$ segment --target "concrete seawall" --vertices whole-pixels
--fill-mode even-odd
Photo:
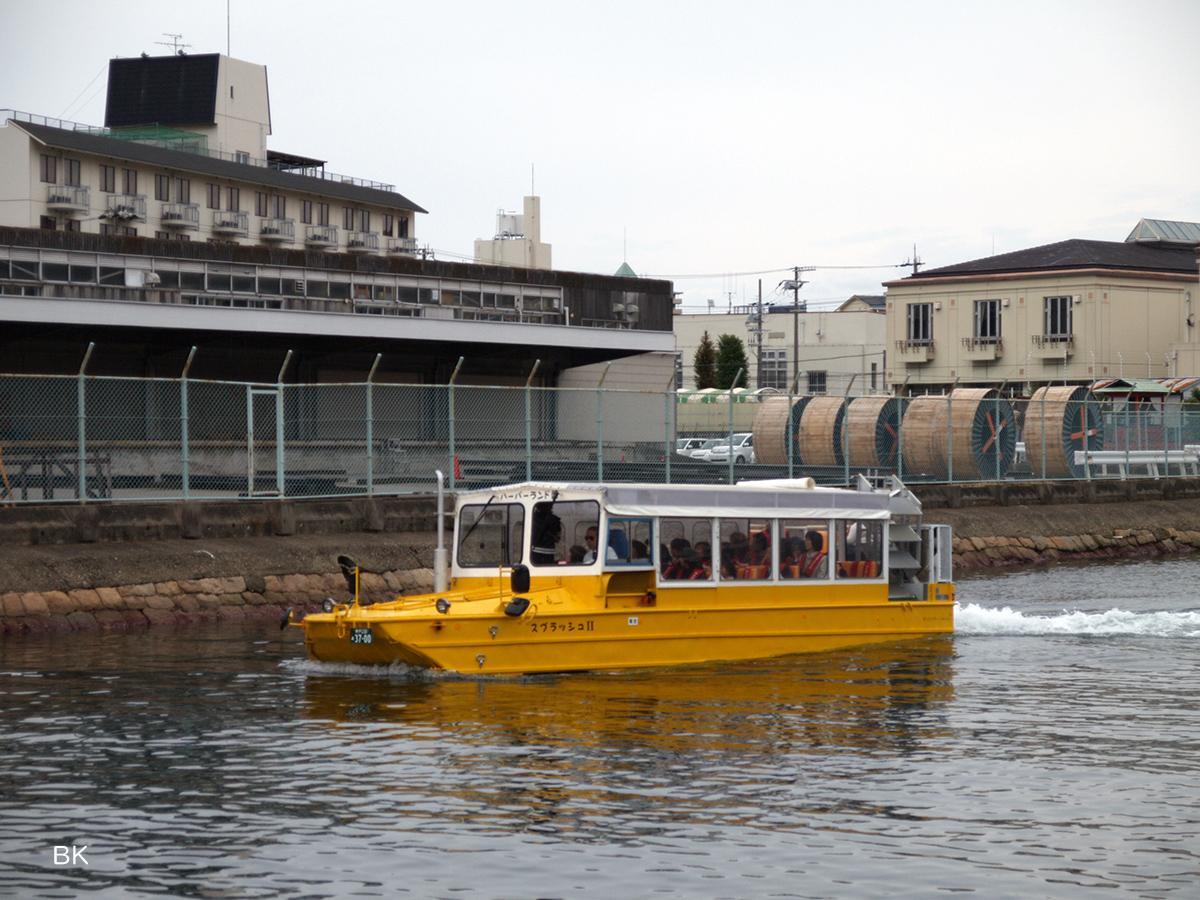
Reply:
[[[435,504],[429,496],[245,503],[179,503],[0,508],[0,633],[14,634],[60,630],[112,630],[205,621],[278,620],[290,606],[298,611],[316,609],[327,596],[341,601],[349,596],[335,559],[343,552],[355,556],[366,571],[361,580],[361,593],[371,601],[432,589]],[[915,486],[925,506],[927,521],[947,522],[955,529],[955,564],[959,572],[1064,561],[1178,555],[1200,550],[1200,478],[1115,482]]]

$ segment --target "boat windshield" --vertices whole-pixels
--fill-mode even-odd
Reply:
[[[494,568],[513,565],[522,561],[522,553],[525,510],[521,504],[479,504],[463,506],[459,514],[459,543],[457,549],[457,564],[461,567],[481,567]]]

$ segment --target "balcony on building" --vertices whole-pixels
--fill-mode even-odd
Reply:
[[[51,210],[67,213],[86,213],[90,207],[90,192],[88,187],[84,186],[60,185],[47,185],[47,207]]]
[[[913,365],[926,363],[933,359],[935,347],[932,339],[908,339],[895,341],[896,348],[902,362]]]
[[[336,226],[324,225],[309,225],[306,230],[305,241],[305,246],[317,248],[337,247],[338,241],[338,230]]]
[[[248,233],[248,216],[246,212],[237,210],[229,211],[214,210],[212,216],[212,233],[220,235],[234,237],[246,237]]]
[[[992,361],[1002,356],[1003,350],[1003,344],[1000,337],[964,337],[961,341],[963,349],[963,355],[966,360],[983,362]]]
[[[403,237],[390,237],[386,239],[386,252],[392,254],[415,255],[417,251],[417,243],[415,238]]]
[[[146,199],[144,195],[136,194],[115,193],[109,195],[105,212],[102,217],[116,223],[132,221],[146,221]]]
[[[160,216],[161,223],[164,228],[172,228],[182,230],[197,230],[199,226],[199,205],[189,203],[163,203]]]
[[[1032,338],[1032,356],[1037,359],[1066,359],[1074,354],[1074,342],[1073,335],[1057,334],[1034,334]]]
[[[294,241],[295,231],[295,224],[292,218],[260,218],[259,237],[261,241],[268,242],[290,243]]]
[[[347,240],[346,251],[352,253],[367,253],[378,252],[380,247],[379,234],[372,232],[350,231],[347,234]]]

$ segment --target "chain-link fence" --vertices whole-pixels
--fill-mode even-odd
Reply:
[[[283,385],[171,379],[0,375],[0,503],[129,499],[156,500],[392,494],[430,491],[440,469],[451,488],[475,488],[527,480],[728,483],[744,478],[814,477],[821,484],[848,484],[856,474],[938,482],[1200,476],[1200,406],[1175,397],[1098,399],[1081,388],[1044,389],[1028,400],[1010,400],[980,389],[928,397],[733,396],[698,406],[669,391],[358,383]]]

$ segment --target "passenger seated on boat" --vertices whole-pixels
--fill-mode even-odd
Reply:
[[[634,540],[631,544],[631,563],[650,563],[648,547],[645,542]]]
[[[624,531],[617,529],[610,529],[608,535],[608,541],[606,553],[606,560],[610,562],[629,562],[629,554],[628,538]]]
[[[579,562],[589,564],[595,561],[598,535],[598,525],[589,525],[585,533],[585,553],[583,557]]]
[[[561,519],[551,511],[541,509],[540,505],[535,507],[531,530],[532,542],[530,557],[532,563],[539,565],[554,565],[556,561],[556,545],[561,540],[563,528]]]
[[[673,560],[672,554],[666,544],[660,543],[660,552],[659,559],[660,573],[664,574]]]
[[[721,544],[721,571],[723,579],[735,580],[744,576],[739,576],[739,568],[745,566],[749,547],[746,536],[741,532],[735,531],[730,536],[729,540]]]
[[[690,576],[696,558],[694,550],[686,538],[674,538],[670,543],[670,554],[671,560],[663,573],[663,580],[684,580]]]
[[[568,562],[571,564],[581,564],[585,563],[585,557],[588,552],[586,548],[580,545],[574,545],[569,548],[568,555]]]
[[[789,537],[782,540],[780,546],[780,577],[786,579],[799,577],[799,568],[802,564],[805,556],[802,539],[798,537]]]
[[[803,561],[800,567],[799,577],[811,579],[826,579],[828,575],[828,567],[827,554],[824,550],[824,539],[821,533],[811,529],[805,536],[805,553]]]
[[[696,556],[695,564],[689,576],[689,580],[712,580],[712,570],[711,547],[709,542],[700,541],[696,543],[694,549]]]

